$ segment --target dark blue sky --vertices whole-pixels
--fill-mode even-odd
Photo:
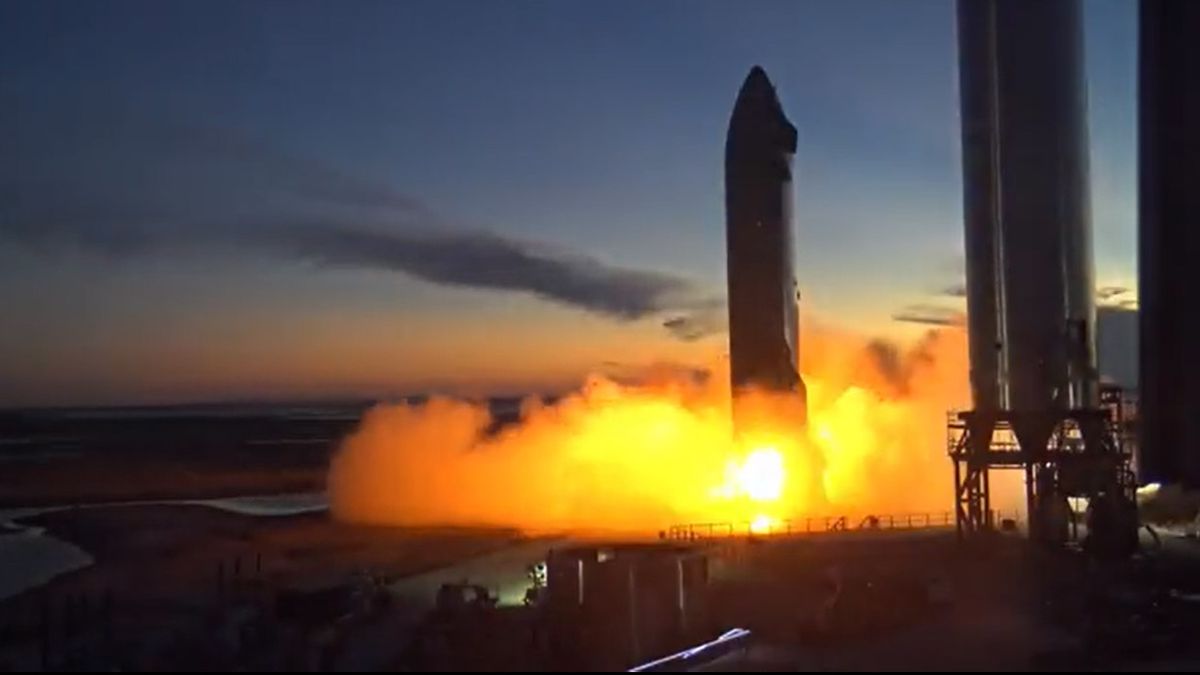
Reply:
[[[603,361],[695,360],[719,349],[719,336],[685,345],[661,330],[664,316],[705,306],[723,293],[722,137],[736,90],[751,64],[764,65],[800,135],[796,174],[797,266],[809,316],[853,329],[904,337],[916,330],[890,318],[909,304],[957,305],[938,292],[961,278],[961,208],[953,6],[949,0],[843,2],[10,2],[0,5],[1,194],[6,205],[0,248],[0,301],[7,309],[0,338],[0,374],[12,402],[99,401],[383,391],[421,386],[516,388],[564,383]],[[1134,4],[1121,0],[1088,0],[1086,15],[1097,283],[1130,287],[1134,280]],[[479,275],[500,254],[538,265],[533,277]],[[416,232],[439,238],[470,233],[471,256],[432,260],[463,243],[392,241]]]

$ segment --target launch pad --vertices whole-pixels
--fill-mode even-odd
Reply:
[[[1078,534],[1078,524],[1072,500],[1087,500],[1086,547],[1099,555],[1121,555],[1137,545],[1136,478],[1132,468],[1134,437],[1129,404],[1119,387],[1103,388],[1099,408],[1037,411],[1033,412],[971,410],[950,414],[947,425],[948,451],[954,466],[956,527],[960,540],[990,532],[997,527],[992,503],[990,474],[992,470],[1015,470],[1024,472],[1028,532],[1031,539],[1050,544],[1062,544]]]

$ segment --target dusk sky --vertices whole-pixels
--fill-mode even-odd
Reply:
[[[932,305],[961,312],[963,301],[946,293],[962,279],[961,193],[954,12],[951,0],[788,2],[415,2],[4,2],[0,17],[0,405],[92,404],[396,394],[413,391],[512,392],[563,388],[595,368],[635,368],[658,361],[699,365],[723,352],[723,332],[684,341],[662,325],[675,317],[710,318],[724,296],[723,142],[734,97],[751,65],[764,66],[800,136],[795,175],[796,260],[806,319],[906,341],[929,326],[896,320]],[[1088,0],[1085,9],[1097,285],[1132,288],[1135,281],[1135,11],[1128,0]]]

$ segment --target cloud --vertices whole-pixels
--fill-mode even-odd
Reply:
[[[671,275],[610,265],[590,257],[484,232],[462,231],[398,231],[334,221],[251,223],[212,223],[161,228],[122,225],[100,218],[83,227],[68,220],[48,221],[44,225],[7,221],[0,222],[0,234],[29,243],[45,253],[71,248],[120,257],[209,252],[244,254],[252,252],[271,258],[309,261],[320,266],[391,271],[442,286],[526,293],[553,302],[621,320],[632,320],[690,306],[700,294],[690,281]],[[669,325],[672,334],[681,334]]]
[[[1124,295],[1130,292],[1129,288],[1121,286],[1105,286],[1097,289],[1096,294],[1097,298],[1102,301],[1105,301],[1116,298],[1117,296]]]
[[[323,265],[390,270],[440,285],[529,293],[537,297],[620,319],[638,319],[686,304],[695,291],[690,281],[661,273],[614,266],[578,254],[557,251],[484,232],[414,233],[392,233],[328,224],[275,229],[268,241],[297,256]]]
[[[1104,302],[1115,300],[1120,296],[1126,295],[1131,293],[1132,289],[1123,286],[1113,285],[1100,287],[1096,291],[1096,297],[1099,301]],[[965,282],[961,281],[945,287],[939,291],[937,295],[946,297],[965,298],[967,294]]]
[[[1139,300],[1136,293],[1133,289],[1123,286],[1112,285],[1100,287],[1096,292],[1098,309],[1111,308],[1116,308],[1130,310],[1136,310],[1139,306]]]
[[[914,346],[904,349],[895,343],[882,339],[874,339],[866,344],[865,353],[871,360],[877,373],[885,378],[891,387],[898,393],[907,395],[912,389],[914,380],[924,369],[936,363],[938,351],[944,336],[936,329],[929,329]]]
[[[724,332],[728,329],[727,321],[726,304],[723,300],[709,299],[694,303],[688,311],[673,315],[663,321],[663,326],[676,338],[689,343],[706,337]]]
[[[634,320],[669,312],[681,313],[667,321],[666,329],[681,339],[696,339],[708,329],[704,314],[713,302],[690,280],[670,274],[610,264],[581,253],[452,224],[419,201],[392,189],[230,132],[159,126],[129,138],[103,136],[100,159],[112,152],[134,153],[134,167],[158,166],[157,170],[139,168],[138,179],[111,180],[101,172],[68,173],[53,181],[42,172],[0,172],[0,195],[8,207],[0,219],[0,235],[50,255],[72,250],[120,258],[158,255],[257,255],[268,258],[307,261],[319,266],[385,270],[442,286],[522,293],[618,320]],[[129,141],[118,151],[111,142]]]
[[[1139,306],[1139,299],[1135,290],[1124,286],[1113,285],[1099,287],[1096,291],[1096,296],[1098,309],[1111,308],[1131,309],[1136,310]]]
[[[965,322],[965,314],[959,310],[928,304],[912,304],[892,314],[893,321],[938,326],[959,326]]]
[[[958,282],[942,289],[940,295],[948,297],[965,298],[967,294],[965,282]]]
[[[605,376],[614,381],[625,384],[644,385],[659,382],[689,382],[699,385],[708,380],[714,374],[709,369],[691,364],[665,360],[659,360],[646,363],[633,363],[616,360],[607,360],[602,363]]]
[[[894,385],[905,386],[905,366],[900,348],[894,343],[881,339],[873,339],[866,346],[865,352],[873,361],[878,371],[882,375]]]

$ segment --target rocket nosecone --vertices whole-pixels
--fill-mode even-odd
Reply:
[[[797,394],[803,404],[807,392],[798,370],[798,293],[793,268],[792,197],[792,161],[797,145],[797,131],[784,114],[774,87],[761,67],[754,66],[742,85],[730,120],[725,147],[725,186],[730,365],[736,424],[739,393],[750,389]]]

